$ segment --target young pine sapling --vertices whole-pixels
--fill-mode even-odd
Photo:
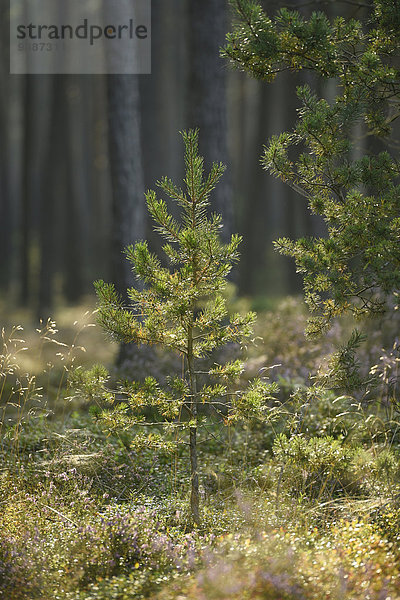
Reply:
[[[166,240],[163,249],[169,266],[164,266],[158,258],[150,252],[146,240],[126,248],[126,254],[141,285],[127,290],[131,306],[125,306],[113,285],[98,281],[95,285],[99,301],[99,323],[120,342],[128,343],[157,345],[177,353],[183,358],[184,366],[181,377],[169,378],[167,386],[162,387],[153,377],[147,377],[143,383],[126,384],[119,392],[125,395],[125,402],[116,401],[116,395],[107,393],[114,407],[102,415],[109,425],[122,426],[145,423],[143,410],[149,407],[155,408],[160,416],[160,425],[166,428],[175,428],[187,435],[190,454],[191,514],[196,523],[200,522],[198,460],[197,445],[199,428],[206,418],[217,418],[227,424],[264,416],[269,401],[276,391],[276,386],[261,379],[253,380],[246,389],[232,392],[232,385],[242,373],[243,365],[239,360],[213,365],[206,373],[208,380],[204,383],[204,358],[217,349],[231,343],[241,344],[251,336],[255,317],[253,313],[229,316],[223,294],[232,266],[238,259],[239,236],[233,235],[229,244],[223,244],[220,239],[222,224],[220,215],[209,215],[209,197],[226,168],[221,164],[213,164],[208,176],[204,177],[203,160],[198,154],[198,131],[184,132],[186,174],[182,190],[167,178],[163,178],[157,186],[180,207],[180,219],[176,220],[169,211],[166,203],[150,190],[146,195],[148,209],[155,223],[155,230]],[[97,380],[105,382],[106,377],[96,372]]]

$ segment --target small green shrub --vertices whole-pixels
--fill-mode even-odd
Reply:
[[[315,499],[328,498],[350,492],[355,493],[358,489],[357,477],[353,464],[354,450],[344,446],[337,440],[329,436],[321,438],[315,437],[307,439],[299,435],[289,438],[283,434],[276,439],[273,448],[273,452],[276,460],[282,465],[284,480],[293,493]]]

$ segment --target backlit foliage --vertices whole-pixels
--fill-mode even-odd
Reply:
[[[307,303],[315,314],[309,322],[308,335],[315,336],[326,330],[334,317],[349,312],[357,317],[374,314],[384,309],[385,300],[400,287],[400,208],[399,165],[396,155],[396,142],[393,138],[393,126],[399,115],[399,72],[398,68],[400,7],[395,2],[373,1],[369,23],[340,17],[330,20],[324,13],[314,12],[307,20],[294,10],[281,9],[274,18],[268,17],[257,3],[247,0],[234,0],[232,4],[237,18],[233,33],[229,34],[224,52],[234,65],[259,79],[273,81],[279,72],[308,70],[333,83],[334,99],[321,98],[307,85],[297,88],[300,105],[295,129],[269,139],[262,159],[265,169],[289,185],[306,198],[311,211],[324,219],[328,234],[327,238],[281,239],[275,243],[279,251],[294,258],[299,272],[303,276]]]

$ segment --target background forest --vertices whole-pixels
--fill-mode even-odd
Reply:
[[[179,178],[182,174],[179,131],[194,126],[201,128],[201,150],[209,166],[214,159],[226,163],[228,170],[214,200],[216,209],[223,213],[226,232],[240,231],[246,238],[239,270],[235,275],[241,294],[255,296],[301,292],[301,283],[291,262],[278,256],[272,249],[272,240],[283,235],[321,234],[322,226],[293,191],[262,171],[259,158],[264,144],[270,136],[292,127],[299,102],[295,94],[295,82],[285,75],[273,86],[265,85],[231,69],[219,55],[230,23],[228,3],[211,0],[201,4],[184,0],[152,1],[152,75],[136,77],[59,75],[55,76],[9,76],[8,1],[2,2],[1,117],[1,257],[0,286],[13,302],[32,307],[42,317],[48,317],[56,299],[75,302],[91,291],[93,280],[116,272],[116,263],[121,262],[120,247],[147,236],[151,230],[145,213],[144,194],[164,174]],[[121,222],[131,221],[130,233],[121,239]],[[280,6],[280,2],[266,2],[271,14]],[[347,13],[360,15],[358,7],[346,7]],[[313,75],[300,75],[297,82],[306,81]],[[301,10],[307,15],[312,7],[307,5]]]
[[[152,0],[152,75],[9,75],[9,1],[0,0],[0,507],[0,599],[19,600],[400,600],[400,400],[399,396],[400,190],[399,180],[400,7],[396,0],[261,0]]]

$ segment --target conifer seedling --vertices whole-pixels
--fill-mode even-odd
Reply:
[[[198,153],[198,131],[183,132],[186,171],[183,190],[166,177],[156,184],[179,207],[180,217],[176,218],[170,213],[166,202],[151,191],[146,194],[147,206],[155,225],[155,229],[164,239],[163,251],[167,260],[167,267],[149,249],[146,241],[141,241],[126,249],[126,254],[141,285],[127,290],[130,305],[126,306],[112,284],[97,281],[95,285],[99,301],[99,323],[118,340],[125,343],[159,345],[180,355],[185,363],[181,377],[171,377],[163,388],[154,377],[147,377],[143,383],[133,382],[124,386],[125,402],[117,401],[120,396],[111,394],[112,409],[103,414],[103,418],[117,426],[133,425],[145,422],[143,410],[150,407],[156,410],[160,418],[156,425],[171,429],[176,427],[187,440],[190,458],[191,514],[195,523],[200,523],[198,458],[197,445],[202,423],[207,419],[216,419],[226,424],[264,416],[268,405],[277,389],[276,385],[261,379],[253,380],[246,389],[238,390],[232,387],[244,369],[239,359],[223,364],[213,363],[204,376],[204,359],[217,349],[229,343],[243,344],[251,335],[255,317],[254,313],[229,315],[223,294],[232,265],[238,260],[238,247],[241,241],[239,235],[233,235],[229,244],[223,244],[220,239],[221,217],[210,213],[209,197],[226,168],[221,164],[213,164],[209,174],[204,176],[203,160]],[[155,435],[146,442],[160,440]]]

